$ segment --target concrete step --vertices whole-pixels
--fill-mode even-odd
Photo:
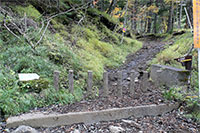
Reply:
[[[154,105],[156,104],[151,105],[147,105],[132,107],[116,108],[97,111],[79,112],[72,112],[64,114],[52,113],[45,113],[43,112],[23,114],[23,115],[11,117],[7,119],[7,126],[8,128],[12,127],[16,127],[21,125],[25,125],[33,127],[54,127],[68,125],[79,123],[83,123],[88,124],[96,123],[100,121],[108,121],[120,119],[127,118],[131,116],[137,117],[150,116],[154,116],[161,115],[165,113],[170,112],[175,109],[179,107],[179,103],[176,103],[172,104],[166,104]]]

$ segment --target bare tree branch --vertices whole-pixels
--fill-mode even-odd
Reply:
[[[42,30],[44,27],[44,21],[42,21],[42,25],[38,33],[36,34],[39,35],[42,31]],[[30,41],[34,39],[35,37],[34,35],[31,39],[30,37]]]
[[[4,27],[12,34],[17,38],[20,39],[19,35],[18,37],[14,32],[11,32],[13,31],[9,29],[9,26],[8,28],[5,22],[4,23]]]
[[[10,31],[10,29],[6,24],[6,18],[7,14],[6,14],[3,21],[4,27],[12,34],[17,38],[20,39],[19,35],[18,37],[14,32],[13,33],[11,29]]]
[[[49,23],[50,25],[50,19],[47,23],[46,27],[45,28],[41,37],[35,45],[35,47],[40,43],[44,36],[47,30]]]
[[[66,11],[62,12],[56,14],[51,16],[52,17],[47,18],[46,22],[47,21],[48,21],[60,15],[63,15],[72,11],[76,11],[82,9],[86,6],[89,6],[87,5],[93,2],[91,1],[85,4],[80,7],[76,8],[72,8]]]
[[[15,20],[10,13],[11,12],[9,12],[5,10],[1,7],[0,8],[0,12],[3,12],[3,14],[8,14],[9,16],[9,21],[19,33],[20,34],[23,36],[27,43],[31,46],[34,51],[36,47],[40,42],[41,42],[44,37],[50,23],[52,19],[60,15],[62,15],[68,13],[72,11],[77,11],[88,7],[88,6],[92,1],[89,2],[81,6],[76,8],[74,7],[66,11],[55,14],[46,19],[47,20],[42,21],[42,26],[37,34],[37,35],[41,34],[41,33],[43,29],[43,32],[39,40],[34,44],[31,40],[35,39],[33,38],[35,37],[30,37],[27,32],[28,32],[28,28],[27,19],[26,13],[23,18],[19,25],[13,20]],[[22,39],[14,33],[6,24],[6,20],[4,18],[4,27],[12,34],[19,39]],[[85,16],[84,16],[79,20],[78,25],[82,22]],[[45,29],[44,30],[44,25],[45,21],[47,23],[45,27]]]

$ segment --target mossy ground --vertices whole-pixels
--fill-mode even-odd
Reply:
[[[152,64],[157,64],[155,63],[166,65],[175,66],[173,67],[183,68],[180,63],[174,60],[176,58],[183,57],[188,51],[191,47],[193,42],[193,38],[191,33],[189,32],[188,32],[184,34],[179,36],[174,37],[173,39],[175,42],[170,46],[166,46],[166,49],[164,50],[156,56],[156,57],[152,62]],[[170,39],[169,37],[168,39]]]

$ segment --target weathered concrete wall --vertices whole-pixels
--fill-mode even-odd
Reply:
[[[152,105],[148,105],[133,107],[117,108],[104,110],[98,111],[80,112],[76,112],[64,114],[57,114],[53,113],[49,114],[39,113],[33,113],[21,115],[22,116],[11,117],[7,119],[7,127],[16,127],[21,125],[25,125],[33,127],[53,127],[65,125],[69,125],[77,123],[83,123],[88,124],[95,123],[101,121],[107,121],[125,118],[127,118],[131,116],[137,117],[150,116],[148,115],[154,116],[163,114],[172,111],[173,109],[177,109],[179,105],[180,104],[176,103],[174,104],[168,104]]]
[[[153,81],[158,85],[165,85],[169,87],[171,86],[175,86],[186,85],[189,77],[190,72],[186,70],[176,68],[168,66],[163,65],[159,65],[155,64],[151,66],[151,71],[150,76]]]

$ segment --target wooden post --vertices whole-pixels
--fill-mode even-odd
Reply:
[[[148,72],[146,71],[144,71],[143,74],[141,82],[142,82],[141,85],[141,89],[144,93],[145,92],[147,91],[148,83]]]
[[[54,76],[53,74],[54,80],[54,87],[58,92],[59,88],[59,78],[60,72],[58,71],[54,71]]]
[[[117,91],[117,95],[118,97],[122,97],[122,71],[118,71],[118,85],[117,89],[118,87]]]
[[[69,81],[69,89],[70,93],[73,93],[74,91],[74,83],[73,74],[73,70],[69,70],[69,77],[68,75]]]
[[[103,87],[103,96],[106,97],[107,97],[109,93],[108,84],[108,72],[104,72],[103,75],[103,84],[104,82]]]
[[[92,90],[93,78],[92,71],[89,70],[88,73],[88,82],[87,80],[88,87],[87,89],[88,93],[89,98],[92,94]]]
[[[134,95],[135,93],[135,84],[136,72],[135,71],[131,71],[130,76],[130,91],[131,95]]]

